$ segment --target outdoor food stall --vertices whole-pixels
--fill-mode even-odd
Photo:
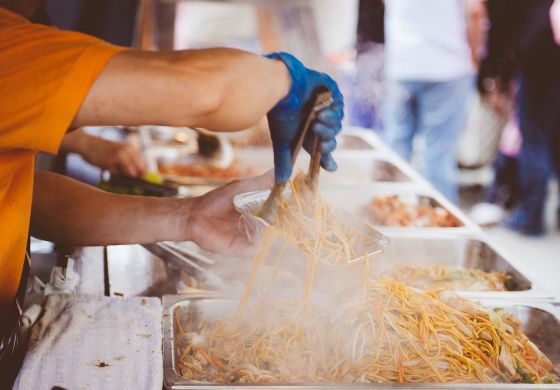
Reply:
[[[166,389],[255,388],[317,388],[386,387],[404,382],[408,388],[445,388],[451,384],[465,388],[558,388],[560,360],[560,308],[555,297],[538,284],[527,265],[498,248],[455,206],[444,198],[379,140],[372,130],[347,127],[340,135],[340,149],[334,153],[340,168],[335,174],[322,173],[319,180],[320,199],[311,208],[304,173],[296,175],[272,219],[262,220],[257,214],[268,193],[242,194],[234,200],[242,216],[240,226],[259,247],[253,259],[239,259],[207,252],[190,243],[180,242],[78,249],[72,254],[80,282],[77,291],[102,296],[121,303],[106,320],[108,328],[102,332],[107,341],[92,348],[93,369],[116,370],[122,362],[133,359],[140,374],[130,384],[146,377],[142,367],[147,367],[156,387],[160,374]],[[225,139],[214,140],[214,152],[201,153],[195,141],[199,132],[189,129],[143,128],[144,154],[167,185],[175,185],[179,196],[194,196],[234,178],[261,173],[272,167],[272,157],[262,147]],[[302,153],[295,167],[305,172],[310,159]],[[113,350],[123,338],[136,347]],[[136,300],[136,309],[127,310],[127,299]],[[193,168],[203,158],[208,169]],[[123,330],[123,312],[129,317]],[[46,305],[58,305],[51,299]]]
[[[529,255],[506,251],[491,238],[537,236],[546,231],[539,218],[512,212],[505,225],[517,235],[500,237],[478,225],[454,203],[457,167],[455,145],[466,144],[469,176],[497,155],[495,193],[505,188],[504,204],[544,202],[550,174],[548,155],[556,156],[560,86],[560,0],[513,2],[501,11],[498,2],[480,1],[195,0],[82,1],[74,3],[0,0],[0,88],[3,92],[0,200],[3,221],[0,266],[0,390],[139,389],[143,390],[238,389],[560,389],[560,290],[554,286],[560,263],[544,257],[558,251],[532,241],[520,242]],[[480,203],[478,208],[498,221],[505,210]],[[411,164],[399,157],[400,142],[415,153]],[[555,216],[560,221],[558,198],[553,198]],[[413,168],[418,163],[429,182]],[[54,160],[37,152],[57,153]],[[557,240],[558,231],[543,239]]]

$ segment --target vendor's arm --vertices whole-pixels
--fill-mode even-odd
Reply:
[[[88,125],[127,125],[152,124],[201,127],[219,131],[230,131],[243,129],[255,124],[279,101],[289,93],[292,82],[288,71],[283,63],[235,49],[217,48],[212,49],[165,52],[126,51],[117,55],[107,64],[94,83],[73,121],[73,127]]]
[[[310,152],[313,134],[320,137],[321,166],[332,172],[337,167],[331,155],[336,146],[335,136],[340,130],[343,117],[343,97],[335,81],[327,75],[307,68],[296,58],[287,53],[273,53],[263,57],[235,49],[216,48],[201,50],[192,50],[162,53],[158,52],[128,51],[118,54],[106,65],[88,93],[73,122],[73,126],[114,124],[133,125],[150,123],[163,125],[201,127],[217,131],[233,131],[251,127],[267,114],[273,144],[276,182],[287,182],[292,170],[291,146],[306,115],[305,105],[319,87],[327,88],[332,93],[333,103],[319,112],[304,146]]]
[[[142,155],[140,145],[129,142],[118,142],[104,139],[87,133],[81,129],[70,132],[64,136],[59,151],[65,153],[76,153],[83,157],[87,162],[100,168],[107,170],[113,174],[120,174],[135,177],[143,177],[147,170],[147,165]]]
[[[264,189],[271,186],[272,178],[271,173],[254,178],[236,181],[200,197],[186,199],[131,196],[111,194],[60,175],[46,172],[38,172],[35,179],[31,225],[31,234],[39,238],[71,245],[102,245],[136,243],[150,243],[166,240],[190,240],[209,250],[232,254],[246,254],[248,249],[247,242],[243,233],[239,228],[239,214],[233,207],[233,197],[239,193]]]

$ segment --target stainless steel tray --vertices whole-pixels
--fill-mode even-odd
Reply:
[[[487,271],[506,272],[511,278],[510,291],[504,292],[480,291],[457,291],[462,296],[478,298],[493,298],[506,297],[511,299],[538,300],[551,300],[555,298],[508,257],[495,247],[476,234],[451,233],[448,229],[444,232],[423,231],[419,229],[411,229],[406,232],[386,232],[391,239],[391,243],[384,253],[379,255],[373,263],[373,267],[387,267],[398,262],[403,264],[423,266],[432,265],[442,265],[454,268],[472,268]]]
[[[517,264],[499,250],[476,234],[453,233],[448,229],[440,233],[419,229],[411,229],[407,231],[385,231],[392,242],[385,251],[371,259],[372,271],[378,271],[398,263],[421,266],[442,265],[457,269],[471,268],[486,271],[504,272],[510,276],[509,291],[504,292],[488,291],[456,291],[459,295],[476,298],[502,298],[529,301],[543,300],[552,301],[554,297],[528,274],[521,264]],[[169,271],[177,293],[189,291],[193,288],[200,290],[238,292],[242,291],[253,265],[250,260],[217,255],[198,249],[202,256],[212,259],[212,264],[204,266],[194,266],[186,261],[183,267],[189,275],[189,279],[177,271]],[[168,251],[152,246],[145,247],[169,263],[181,265],[181,260]],[[277,285],[297,285],[299,277],[286,270],[282,270],[277,276]],[[265,281],[270,280],[275,269],[274,265],[266,263],[260,270],[262,286],[258,284],[254,287],[258,290],[267,288]]]
[[[367,133],[371,133],[373,130],[359,132],[353,131],[344,131],[336,137],[337,141],[337,151],[355,151],[357,152],[372,151],[377,149],[377,144],[367,137]],[[255,145],[247,144],[249,145],[236,146],[236,150],[266,150],[271,151],[271,145]]]
[[[382,227],[387,230],[392,229],[398,230],[402,229],[406,230],[413,229],[432,229],[437,230],[446,229],[471,231],[478,230],[478,226],[473,223],[459,210],[448,202],[435,196],[428,191],[410,185],[402,184],[386,184],[384,185],[374,184],[348,187],[326,187],[321,190],[321,194],[331,203],[343,210],[354,215],[358,216],[377,227]],[[405,204],[426,204],[435,207],[440,207],[452,215],[458,222],[459,226],[455,227],[426,227],[412,226],[408,227],[398,226],[389,226],[378,223],[368,213],[368,207],[374,198],[389,196],[397,195]]]
[[[388,160],[381,154],[372,152],[367,154],[355,153],[351,155],[341,153],[335,156],[338,166],[338,170],[331,174],[325,174],[321,176],[321,183],[328,185],[351,185],[378,182],[382,182],[399,183],[412,181],[411,177],[395,164]]]
[[[223,295],[194,293],[180,296],[163,296],[163,344],[164,366],[164,384],[167,389],[234,389],[238,388],[253,389],[271,388],[276,389],[323,389],[327,388],[340,389],[373,388],[424,389],[560,389],[560,385],[504,384],[424,385],[319,385],[286,385],[282,386],[258,385],[237,385],[209,384],[190,381],[180,376],[176,370],[175,358],[174,316],[177,306],[187,310],[190,305],[197,306],[205,305],[218,316],[228,311],[235,310],[235,302]],[[558,308],[550,304],[528,305],[515,305],[510,302],[490,301],[481,301],[482,304],[488,307],[501,307],[516,315],[523,324],[523,330],[527,335],[555,365],[560,364],[560,324]]]
[[[343,136],[350,146],[349,148],[342,147],[334,152],[339,167],[338,171],[332,174],[321,174],[321,183],[327,185],[350,184],[378,182],[411,182],[411,177],[387,158],[387,154],[377,150],[373,143],[358,134],[349,133]],[[263,173],[273,168],[273,154],[270,148],[235,149],[234,162],[236,166],[243,175],[251,176]],[[188,159],[193,157],[192,153],[186,153],[177,147],[156,148],[146,147],[146,157],[150,164],[151,168],[157,170],[158,158],[164,160],[166,165],[190,165]],[[167,175],[166,178],[182,184],[218,184],[233,180],[233,178],[204,178],[172,176]],[[307,153],[302,153],[295,165],[295,170],[307,170],[309,163],[309,157]]]

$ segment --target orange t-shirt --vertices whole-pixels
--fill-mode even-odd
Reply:
[[[32,24],[24,18],[0,7],[0,324],[7,307],[13,300],[19,284],[27,242],[31,207],[34,158],[37,151],[56,153],[63,136],[70,125],[89,89],[106,64],[113,56],[126,48],[113,46],[95,38],[79,33],[61,31],[55,28]]]

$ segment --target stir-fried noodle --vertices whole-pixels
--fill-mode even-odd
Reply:
[[[325,204],[317,195],[310,208],[310,195],[299,178],[292,183],[290,200],[281,202],[274,224],[263,232],[260,247],[254,259],[253,269],[237,311],[218,318],[211,318],[178,308],[175,314],[175,327],[177,341],[176,364],[181,375],[192,380],[215,383],[277,383],[282,384],[329,383],[404,383],[557,382],[553,364],[525,335],[518,320],[507,312],[490,310],[441,290],[419,291],[392,279],[369,281],[369,260],[367,256],[360,268],[362,288],[321,300],[312,292],[317,264],[323,261],[334,266],[344,264],[353,256],[351,239],[331,217]],[[286,244],[296,246],[307,255],[303,299],[271,297],[267,294],[249,298],[263,262],[271,257],[278,267],[285,247],[273,254],[271,250],[276,237],[282,237]]]

